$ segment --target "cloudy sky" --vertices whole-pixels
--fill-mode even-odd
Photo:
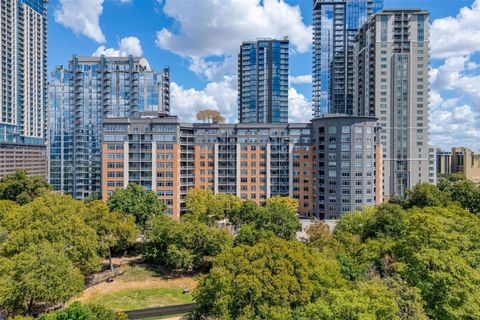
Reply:
[[[185,121],[193,121],[197,110],[204,108],[219,109],[231,123],[236,121],[237,100],[236,57],[241,41],[263,37],[289,37],[291,45],[290,65],[289,114],[291,121],[309,121],[311,114],[311,60],[312,0],[87,0],[49,0],[49,70],[58,65],[67,64],[72,54],[83,55],[144,55],[156,70],[168,64],[171,70],[172,113],[177,114]],[[431,12],[431,58],[430,139],[432,144],[447,148],[456,145],[466,145],[476,151],[480,150],[480,0],[385,0],[385,8],[412,7],[426,9]]]

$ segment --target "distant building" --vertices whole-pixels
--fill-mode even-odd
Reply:
[[[0,177],[13,172],[17,169],[25,169],[30,175],[47,176],[46,137],[46,103],[47,83],[46,79],[47,57],[47,0],[2,0],[0,4],[0,132]]]
[[[288,123],[288,87],[289,65],[289,43],[288,39],[279,40],[273,39],[261,39],[254,41],[247,41],[242,43],[238,59],[238,119],[239,123]]]
[[[429,183],[432,184],[436,185],[437,183],[437,148],[433,147],[434,146],[429,146],[429,152],[428,171]]]
[[[398,195],[404,195],[406,190],[413,188],[416,184],[430,181],[429,171],[428,116],[429,82],[428,78],[429,64],[429,12],[415,9],[383,10],[370,17],[360,29],[355,39],[354,77],[355,81],[355,89],[354,112],[359,115],[378,117],[380,128],[380,141],[383,147],[383,193],[387,198]]]
[[[376,118],[369,117],[337,116],[332,115],[312,120],[312,139],[315,152],[315,215],[321,219],[337,219],[343,214],[350,211],[361,210],[365,205],[372,206],[379,204],[383,201],[381,183],[382,158],[380,145],[377,146],[378,136]]]
[[[480,154],[474,154],[470,149],[462,147],[456,147],[452,148],[451,157],[451,173],[463,173],[467,179],[479,183],[480,181]]]
[[[371,14],[383,9],[383,0],[313,0],[313,112],[315,119],[328,113],[335,114],[354,114],[354,81],[353,77],[354,69],[353,60],[354,56],[353,47],[353,40],[359,29]]]
[[[67,67],[58,66],[52,74],[52,80],[49,86],[49,180],[55,191],[71,194],[78,200],[101,193],[101,168],[102,126],[105,119],[113,117],[129,117],[136,111],[151,111],[157,114],[168,115],[170,106],[169,95],[169,71],[167,67],[161,72],[154,72],[146,59],[135,57],[83,57],[73,56]]]
[[[443,151],[437,148],[436,151],[436,172],[437,176],[444,175],[442,176],[447,176],[452,173],[451,165],[452,163],[452,152],[450,151]]]

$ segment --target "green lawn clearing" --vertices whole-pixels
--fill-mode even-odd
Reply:
[[[166,306],[171,305],[189,303],[193,301],[191,294],[183,294],[181,288],[147,288],[143,289],[124,289],[98,296],[93,297],[90,302],[103,305],[106,307],[115,311],[120,311],[142,309],[152,307]]]

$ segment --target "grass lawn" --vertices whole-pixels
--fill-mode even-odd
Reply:
[[[183,294],[181,288],[145,288],[143,289],[124,289],[98,296],[94,296],[90,301],[91,302],[102,305],[115,311],[120,311],[140,309],[163,306],[187,303],[193,302],[191,294]]]
[[[192,292],[196,285],[196,279],[191,276],[172,276],[131,259],[121,264],[120,269],[123,273],[114,279],[112,283],[102,282],[88,288],[79,296],[71,300],[85,303],[91,303],[100,304],[115,311],[124,311],[194,302],[190,293],[183,294],[183,290],[188,289]]]

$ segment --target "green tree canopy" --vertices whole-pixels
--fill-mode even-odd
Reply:
[[[328,295],[323,299],[318,300],[297,311],[294,317],[297,320],[321,319],[324,320],[353,319],[400,320],[399,314],[400,309],[396,301],[395,293],[382,281],[378,279],[358,283],[355,289],[346,287],[342,288],[337,288],[330,290]],[[413,319],[422,319],[420,318],[410,318]]]
[[[93,304],[82,304],[79,302],[75,302],[66,308],[58,311],[42,315],[38,320],[125,320],[127,319],[126,315],[122,314],[118,314],[102,306]]]
[[[22,252],[32,245],[46,240],[57,248],[61,248],[70,260],[86,274],[97,270],[99,265],[98,248],[98,243],[95,230],[85,223],[84,218],[85,204],[81,201],[75,201],[69,196],[52,193],[48,193],[36,198],[31,202],[8,212],[4,220],[4,225],[8,233],[6,240],[0,245],[0,254],[6,257],[11,257]]]
[[[4,219],[7,214],[8,213],[18,208],[19,206],[16,202],[9,200],[0,200],[0,245],[6,238],[8,233],[6,228],[4,225],[5,222]]]
[[[138,184],[130,183],[126,189],[116,189],[113,193],[107,200],[107,204],[111,211],[121,212],[127,214],[133,215],[135,218],[135,223],[144,230],[147,222],[152,217],[164,214],[166,207],[164,203],[158,199],[156,194],[152,191],[146,190]]]
[[[108,254],[111,270],[113,271],[112,257],[111,252],[113,248],[124,249],[133,244],[141,231],[136,226],[132,215],[111,211],[109,209],[106,204],[101,201],[94,201],[87,204],[84,213],[84,219],[87,225],[93,228],[96,232],[99,245],[99,253],[104,256]]]
[[[210,227],[200,221],[193,219],[179,221],[171,219],[165,216],[158,216],[149,221],[144,248],[145,257],[152,262],[174,269],[178,269],[187,271],[209,266],[211,257],[218,255],[225,248],[231,246],[232,239],[227,231],[214,227]]]
[[[12,256],[0,258],[0,305],[13,313],[20,312],[31,312],[38,303],[47,304],[64,303],[73,296],[83,291],[83,276],[67,257],[63,249],[46,241],[42,241],[38,243],[32,243],[24,250]]]
[[[242,225],[254,223],[259,213],[258,212],[260,208],[256,203],[250,200],[245,200],[247,201],[242,202],[240,207],[237,208],[229,213],[228,216],[229,221],[232,226],[237,229]]]
[[[307,243],[312,246],[320,248],[326,245],[330,240],[332,236],[330,230],[329,226],[323,221],[318,221],[312,225],[306,230],[307,238]]]
[[[404,289],[398,290],[397,296],[402,292],[407,292],[406,288],[419,291],[425,304],[425,312],[430,319],[466,319],[480,317],[480,303],[478,299],[480,287],[479,257],[480,247],[480,221],[478,217],[454,205],[437,207],[416,207],[406,210],[394,205],[388,204],[376,209],[367,209],[361,212],[349,213],[340,219],[333,236],[332,241],[336,247],[336,255],[341,267],[342,273],[346,278],[356,281],[364,281],[373,275],[378,275],[386,279],[399,279]]]
[[[46,191],[51,190],[51,187],[43,177],[28,176],[25,170],[17,170],[14,174],[7,175],[0,179],[0,200],[9,200],[14,201],[20,204],[25,204],[31,202],[36,197],[40,196]]]
[[[242,245],[224,250],[221,254],[216,257],[210,273],[200,278],[199,284],[194,293],[195,300],[197,304],[196,316],[199,318],[203,316],[225,319],[292,319],[292,310],[313,302],[318,298],[327,294],[329,288],[342,287],[346,282],[341,278],[336,261],[323,259],[317,254],[312,252],[299,242],[290,242],[277,238],[262,239],[258,244],[251,246]]]
[[[320,254],[297,241],[288,241],[275,237],[264,239],[252,246],[242,245],[224,250],[221,254],[216,257],[210,273],[201,277],[198,286],[194,292],[197,308],[193,314],[196,319],[212,318],[219,319],[286,319],[299,320],[322,319],[330,320],[345,319],[379,319],[383,320],[408,319],[424,320],[423,303],[418,290],[409,288],[405,283],[395,279],[384,280],[377,277],[362,280],[357,283],[347,282],[341,275],[339,265],[333,256]]]
[[[242,202],[240,198],[234,195],[228,194],[219,194],[215,195],[211,190],[205,189],[191,188],[188,193],[185,200],[185,204],[188,215],[189,214],[194,218],[211,225],[217,221],[222,219],[231,212],[240,207]]]
[[[236,243],[252,244],[252,241],[256,241],[265,237],[276,236],[287,240],[291,240],[295,238],[297,232],[301,227],[297,214],[298,204],[295,199],[284,197],[272,197],[267,203],[265,207],[260,207],[251,201],[244,201],[241,206],[229,214],[229,221],[238,232]]]
[[[421,183],[416,185],[412,190],[407,192],[407,199],[406,207],[409,208],[417,206],[421,208],[429,206],[446,206],[450,201],[451,203],[450,195],[441,191],[437,186],[430,184],[425,183]]]
[[[461,207],[469,211],[469,212],[477,214],[480,213],[480,187],[476,186],[473,182],[466,180],[462,180],[455,183],[450,184],[445,190],[451,194],[452,199],[458,203]]]

